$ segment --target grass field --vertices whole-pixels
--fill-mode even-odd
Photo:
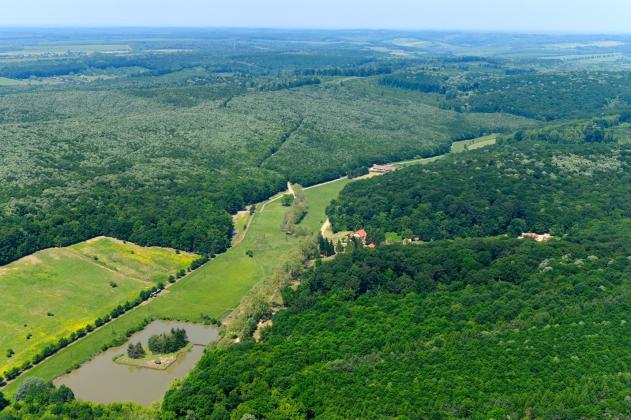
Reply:
[[[460,153],[468,150],[472,150],[496,144],[497,134],[492,134],[490,135],[484,136],[468,140],[453,142],[450,149],[450,153]],[[411,165],[422,164],[427,164],[444,157],[446,155],[441,155],[433,157],[409,160],[393,163],[393,165],[400,168]]]
[[[398,233],[394,232],[386,232],[385,234],[385,238],[388,243],[397,243],[401,242],[402,238]]]
[[[492,134],[486,136],[475,138],[476,139],[458,141],[453,143],[450,149],[451,153],[457,153],[462,152],[468,150],[473,150],[479,148],[485,147],[490,145],[495,144],[497,138],[497,134]]]
[[[254,284],[268,276],[283,260],[282,256],[298,244],[299,238],[288,237],[279,229],[285,209],[279,200],[266,202],[255,215],[244,239],[226,252],[218,256],[146,304],[133,309],[127,313],[46,360],[7,386],[6,392],[11,394],[25,377],[34,376],[51,379],[62,374],[99,353],[103,345],[109,343],[115,338],[124,335],[127,330],[140,324],[144,318],[165,319],[200,322],[204,314],[219,318],[238,305],[242,298]],[[325,208],[331,201],[350,180],[344,179],[313,188],[304,190],[309,206],[309,211],[301,224],[312,232],[317,232],[325,219]],[[253,258],[246,255],[248,250],[253,251]]]
[[[189,266],[195,255],[159,248],[145,248],[113,239],[101,237],[65,248],[56,248],[45,250],[19,260],[0,268],[0,295],[4,301],[0,309],[0,373],[31,359],[48,343],[54,342],[106,314],[119,304],[136,297],[140,291],[149,288],[159,281],[165,281],[169,275]],[[10,348],[16,353],[11,357],[6,356]]]

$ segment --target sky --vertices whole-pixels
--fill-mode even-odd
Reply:
[[[0,26],[50,26],[73,27],[82,26],[209,27],[306,28],[338,29],[345,28],[465,30],[486,31],[593,33],[631,33],[631,0],[0,0]]]

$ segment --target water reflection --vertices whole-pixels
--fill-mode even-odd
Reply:
[[[196,364],[203,354],[204,346],[218,339],[218,329],[212,326],[172,321],[154,321],[143,330],[133,335],[123,346],[110,349],[100,354],[70,374],[64,375],[54,380],[55,385],[65,384],[72,389],[77,399],[103,403],[131,401],[145,405],[161,399],[171,383],[176,379],[185,376]],[[175,362],[165,370],[160,370],[124,365],[113,362],[115,356],[125,353],[129,341],[136,343],[140,341],[146,349],[148,338],[153,335],[170,331],[173,328],[184,328],[187,332],[189,341],[195,344],[188,352],[181,354]]]

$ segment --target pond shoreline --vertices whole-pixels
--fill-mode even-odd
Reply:
[[[160,400],[174,381],[187,375],[196,365],[203,355],[206,346],[217,341],[219,337],[218,327],[188,322],[157,320],[150,323],[142,330],[132,335],[123,345],[106,350],[84,364],[78,369],[57,378],[52,382],[57,386],[63,384],[71,388],[78,399],[100,403],[124,402],[129,401],[146,406]],[[182,328],[186,330],[190,341],[185,347],[170,356],[176,355],[167,366],[152,367],[144,365],[142,361],[137,364],[121,362],[118,358],[125,357],[128,344],[140,342],[146,348],[148,338],[153,335],[168,332],[173,328]],[[155,361],[156,354],[140,360]],[[169,355],[158,355],[162,357]]]

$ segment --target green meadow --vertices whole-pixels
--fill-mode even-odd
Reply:
[[[137,296],[139,292],[152,286],[159,281],[165,281],[169,275],[189,266],[195,255],[162,248],[147,248],[109,238],[101,237],[68,247],[47,249],[16,261],[0,268],[0,295],[4,301],[0,308],[0,373],[19,365],[35,356],[45,346],[83,327],[109,312],[118,305]]]
[[[470,150],[486,147],[495,144],[497,140],[497,134],[492,134],[483,136],[472,139],[453,142],[450,148],[450,153],[459,153]],[[399,168],[405,167],[411,165],[430,163],[439,159],[443,158],[446,154],[425,158],[402,161],[393,163],[393,165]]]
[[[457,153],[462,152],[467,150],[471,150],[484,147],[495,144],[497,138],[497,134],[492,134],[480,137],[468,140],[464,140],[455,142],[451,145],[450,151],[453,153]]]
[[[144,305],[137,307],[59,352],[24,374],[7,386],[6,392],[13,393],[20,381],[30,376],[52,379],[79,365],[100,352],[103,346],[124,335],[126,331],[139,325],[145,319],[175,319],[185,321],[202,322],[204,314],[217,318],[221,317],[237,306],[252,286],[271,274],[283,261],[283,256],[299,243],[299,238],[288,236],[281,232],[280,227],[285,209],[279,200],[273,198],[260,205],[243,240],[184,278]],[[304,190],[310,209],[300,225],[314,233],[318,231],[325,219],[325,208],[350,180],[343,179]],[[253,257],[247,256],[245,251],[252,251]]]

